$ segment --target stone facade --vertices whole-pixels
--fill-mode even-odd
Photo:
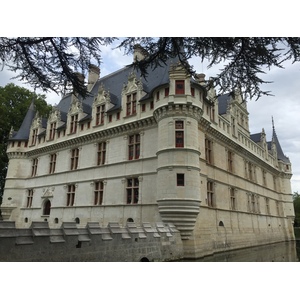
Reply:
[[[175,57],[165,65],[149,71],[148,77],[144,79],[129,66],[102,78],[99,71],[94,65],[91,69],[88,82],[89,95],[85,100],[71,94],[65,95],[46,121],[34,112],[34,105],[30,107],[21,127],[17,132],[12,131],[8,148],[9,164],[3,200],[1,208],[3,219],[15,222],[17,228],[30,228],[32,222],[47,222],[50,228],[60,228],[64,222],[76,222],[78,228],[85,228],[89,222],[98,222],[100,226],[106,226],[111,222],[116,222],[125,228],[129,221],[136,224],[162,222],[175,225],[180,232],[186,257],[195,258],[222,251],[294,239],[293,226],[294,214],[290,181],[292,173],[290,160],[283,154],[273,125],[273,138],[267,142],[265,132],[249,134],[249,116],[246,103],[238,92],[217,97],[214,89],[207,90],[203,74],[193,79],[187,75]],[[143,53],[133,56],[140,61],[147,54]]]

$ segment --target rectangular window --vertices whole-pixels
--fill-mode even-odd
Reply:
[[[184,174],[177,174],[177,186],[184,186],[185,184],[185,178]]]
[[[207,205],[210,207],[214,207],[214,183],[212,181],[208,181],[207,184]]]
[[[256,206],[255,195],[253,194],[251,194],[251,212],[256,212]]]
[[[212,164],[213,162],[213,156],[212,145],[212,141],[208,140],[210,139],[205,139],[205,156],[207,163]]]
[[[228,168],[228,171],[232,173],[233,173],[233,153],[231,151],[227,151]]]
[[[280,216],[280,205],[279,201],[276,201],[276,207],[277,215]]]
[[[105,104],[101,105],[98,105],[96,108],[96,126],[99,125],[105,124],[104,123],[104,118],[105,108]]]
[[[139,199],[139,182],[138,178],[134,177],[134,178],[127,179],[127,185],[126,189],[127,193],[127,204],[137,204]]]
[[[236,201],[235,194],[235,190],[234,188],[230,188],[230,207],[232,210],[236,210]]]
[[[165,89],[165,97],[169,96],[169,87],[168,87],[166,88]]]
[[[117,112],[116,119],[119,120],[120,118],[120,112]]]
[[[32,160],[32,170],[31,177],[32,177],[36,176],[37,172],[38,163],[38,159],[36,158]]]
[[[106,142],[100,142],[102,143],[98,143],[97,158],[97,165],[103,165],[105,164],[106,152]]]
[[[68,184],[67,200],[67,206],[72,206],[74,205],[75,195],[75,185],[73,184],[69,185]]]
[[[176,148],[180,148],[184,147],[184,122],[182,121],[175,121],[175,146]]]
[[[265,199],[266,207],[266,214],[270,215],[270,211],[269,198],[266,197]]]
[[[154,109],[154,102],[152,100],[150,103],[150,108],[151,110]]]
[[[267,187],[266,172],[265,170],[262,170],[262,174],[263,182],[264,187]]]
[[[273,176],[273,182],[274,190],[277,191],[277,187],[276,176]]]
[[[97,181],[95,182],[94,199],[94,205],[102,205],[103,199],[103,192],[104,186],[103,181]]]
[[[37,136],[38,129],[33,129],[32,134],[31,145],[35,145],[36,144]]]
[[[72,149],[71,152],[71,170],[74,170],[78,168],[79,151],[79,149],[78,148],[74,148],[76,149]]]
[[[32,206],[33,194],[33,189],[28,189],[27,192],[27,208],[30,208]]]
[[[50,157],[50,163],[49,170],[49,174],[53,174],[55,172],[56,162],[57,155],[55,154],[51,154]]]
[[[71,116],[70,129],[70,134],[76,133],[77,131],[77,130],[78,114],[74,115]]]
[[[129,136],[128,154],[128,158],[129,160],[138,159],[140,155],[140,134],[137,134]]]
[[[55,137],[56,126],[56,122],[52,123],[50,125],[49,137],[49,140],[53,140]]]
[[[185,80],[176,80],[175,83],[175,94],[185,94],[184,81]]]
[[[134,94],[127,95],[126,106],[126,115],[128,116],[136,114],[137,97],[137,93],[132,93]]]
[[[195,88],[191,87],[191,94],[194,98],[195,94]]]
[[[159,90],[156,94],[156,100],[158,101],[160,98],[160,94]]]
[[[146,103],[142,104],[142,112],[145,112],[146,110],[146,104],[144,104]]]
[[[112,115],[109,115],[108,117],[108,121],[111,122],[112,122]]]

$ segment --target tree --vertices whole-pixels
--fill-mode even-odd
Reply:
[[[78,78],[76,72],[86,74],[90,63],[100,65],[101,59],[101,46],[110,45],[117,40],[119,43],[118,47],[128,54],[134,52],[134,47],[138,44],[146,50],[148,55],[144,61],[136,61],[133,65],[141,71],[142,75],[146,76],[148,67],[154,68],[159,65],[165,63],[168,58],[179,55],[183,65],[191,75],[195,75],[195,69],[187,63],[188,59],[195,56],[209,61],[208,67],[224,63],[223,70],[209,81],[208,87],[219,87],[219,93],[232,92],[239,88],[247,98],[258,98],[263,95],[270,95],[270,91],[262,91],[261,85],[267,82],[260,76],[272,67],[283,68],[284,61],[298,62],[300,58],[300,38],[280,38],[264,37],[244,38],[224,37],[220,38],[182,37],[138,38],[140,37],[119,39],[115,38],[66,38],[58,37],[29,38],[24,37],[20,38],[0,38],[0,60],[11,70],[21,72],[17,77],[36,87],[42,88],[45,92],[51,90],[62,93],[66,82],[72,83],[75,91],[84,97],[87,91]]]
[[[293,195],[293,201],[295,213],[295,216],[294,227],[300,227],[300,194],[297,192],[296,191]]]
[[[26,114],[31,102],[33,99],[37,110],[41,116],[47,116],[51,110],[51,105],[47,104],[45,95],[37,95],[27,89],[17,86],[13,84],[9,84],[4,87],[0,87],[0,157],[0,205],[2,201],[3,190],[7,171],[8,158],[6,154],[7,144],[9,138],[9,134],[12,126],[17,131],[21,125],[24,118]]]

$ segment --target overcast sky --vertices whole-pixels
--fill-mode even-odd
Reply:
[[[270,141],[272,137],[272,115],[274,119],[276,132],[285,155],[289,157],[292,163],[293,176],[291,181],[293,192],[300,191],[300,130],[299,122],[300,104],[300,91],[299,87],[300,71],[300,64],[285,63],[285,69],[274,68],[267,73],[266,80],[274,82],[265,86],[265,90],[271,90],[274,96],[265,96],[256,101],[252,100],[248,101],[248,105],[250,129],[251,134],[261,132],[263,127],[267,136],[267,140]],[[100,76],[104,76],[119,69],[132,62],[132,56],[124,56],[121,50],[112,50],[112,46],[102,49],[102,54],[103,62],[101,66],[101,72]],[[12,82],[17,85],[33,90],[33,88],[19,81],[9,79],[15,75],[5,69],[0,74],[0,87]],[[218,68],[206,70],[206,65],[201,63],[200,59],[196,58],[190,61],[198,73],[202,72],[206,74],[206,79],[217,74]],[[48,93],[46,101],[53,105],[59,103],[60,97],[54,93]]]

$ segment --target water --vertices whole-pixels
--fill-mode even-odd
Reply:
[[[237,250],[230,251],[216,254],[199,259],[195,261],[202,262],[299,262],[300,258],[300,241],[291,241],[289,242],[285,242],[267,245]]]

